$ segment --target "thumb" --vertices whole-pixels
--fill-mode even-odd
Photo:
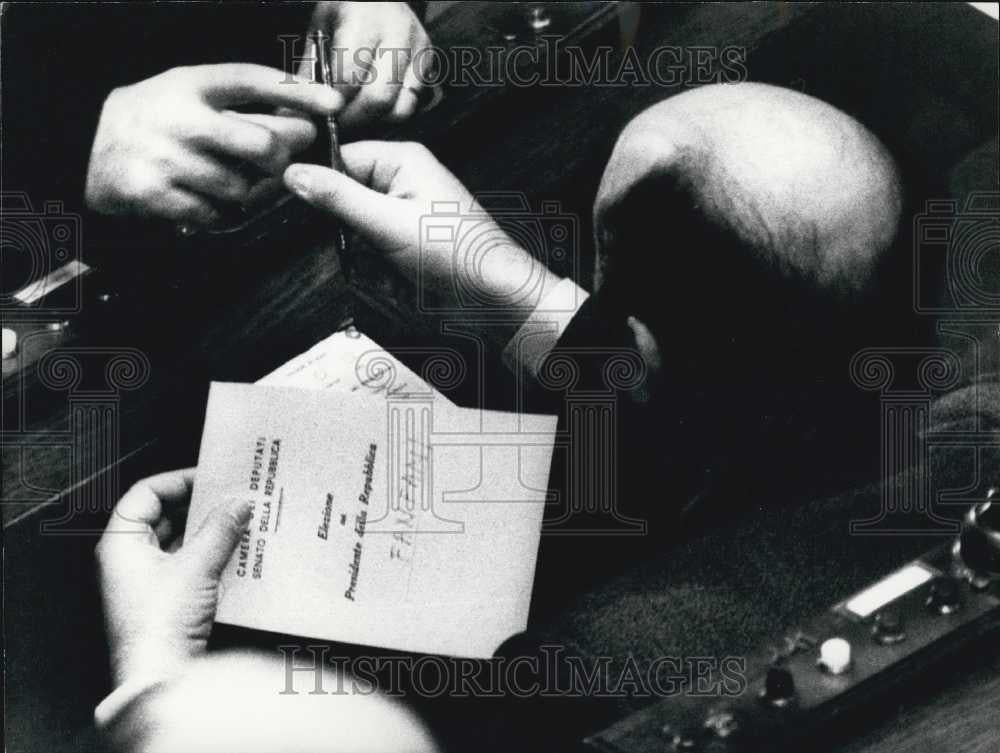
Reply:
[[[416,246],[419,238],[420,212],[407,200],[388,196],[365,186],[345,174],[319,165],[294,164],[285,169],[284,180],[289,190],[308,203],[329,213],[383,251],[391,251],[403,247]]]
[[[218,580],[235,549],[246,530],[251,517],[250,506],[244,499],[234,503],[222,504],[213,509],[195,535],[185,542],[182,550],[190,560],[197,573],[213,580]]]

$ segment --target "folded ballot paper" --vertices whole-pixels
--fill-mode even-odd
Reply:
[[[253,505],[251,524],[223,574],[217,621],[240,626],[403,651],[486,658],[508,637],[526,628],[555,428],[555,417],[491,412],[457,407],[368,338],[351,331],[338,333],[255,384],[212,383],[188,525],[194,531],[212,506],[240,497]]]

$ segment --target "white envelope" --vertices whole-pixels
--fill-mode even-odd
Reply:
[[[214,382],[211,389],[188,525],[194,531],[212,506],[233,498],[247,499],[255,508],[249,529],[224,573],[217,621],[254,628],[404,651],[486,658],[508,637],[526,628],[556,421],[555,417],[506,414],[457,407],[438,396],[375,394],[368,391],[317,390]]]

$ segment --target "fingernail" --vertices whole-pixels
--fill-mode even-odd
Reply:
[[[306,167],[299,166],[290,166],[285,173],[285,182],[291,190],[300,195],[305,195],[309,194],[312,188],[312,177]]]
[[[418,97],[416,93],[408,89],[404,89],[400,94],[395,105],[392,113],[392,117],[398,120],[403,120],[409,118],[416,111],[418,103]]]
[[[330,114],[334,114],[343,108],[344,98],[342,94],[335,89],[328,87],[321,88],[322,107]]]

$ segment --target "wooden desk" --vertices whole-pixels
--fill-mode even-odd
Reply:
[[[103,640],[91,568],[91,548],[119,491],[154,470],[194,463],[208,380],[252,381],[333,331],[352,307],[323,238],[307,234],[297,245],[229,268],[225,277],[204,273],[136,293],[117,288],[101,271],[85,280],[83,312],[58,334],[39,328],[50,321],[31,312],[12,318],[25,333],[22,368],[4,366],[3,447],[9,750],[86,750],[78,731],[88,725],[93,705],[107,689]],[[624,27],[608,9],[567,8],[565,27],[581,44],[620,44],[628,35],[645,55],[658,45],[747,48],[746,68],[751,78],[801,88],[857,115],[892,148],[914,183],[942,192],[940,176],[996,132],[996,25],[967,7],[822,7],[775,3],[644,7]],[[592,261],[590,209],[601,172],[620,128],[647,105],[686,86],[681,82],[669,87],[578,87],[447,90],[441,105],[390,135],[424,141],[473,191],[521,190],[532,208],[550,199],[579,218],[581,243],[577,253],[558,264],[587,283]],[[1000,665],[995,654],[899,713],[887,707],[884,722],[840,748],[845,751],[990,751],[995,745]],[[435,20],[433,34],[438,43],[499,43],[508,24],[495,11],[466,3],[453,6]],[[365,329],[387,344],[437,338],[436,332],[402,333],[397,324],[406,317],[405,294],[394,310],[365,304],[358,313]],[[82,379],[101,381],[112,359],[125,353],[130,359],[111,387],[78,382],[54,360],[62,353],[81,363]],[[101,411],[114,422],[96,430],[88,423],[74,425],[74,411]]]

